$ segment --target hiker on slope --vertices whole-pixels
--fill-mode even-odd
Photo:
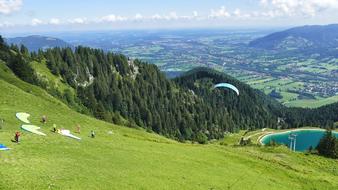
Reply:
[[[47,121],[47,117],[48,116],[44,115],[43,114],[41,122],[45,124]]]
[[[21,133],[17,131],[15,134],[15,142],[18,143],[19,143],[19,139],[21,134],[19,134]]]

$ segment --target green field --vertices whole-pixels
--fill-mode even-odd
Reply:
[[[188,143],[180,143],[155,134],[148,133],[140,129],[131,129],[106,123],[78,113],[70,109],[61,102],[55,99],[39,88],[18,80],[5,66],[0,68],[0,117],[5,119],[5,125],[0,131],[0,142],[8,146],[12,150],[0,152],[0,189],[195,189],[338,189],[338,161],[301,153],[290,153],[286,147],[277,147],[273,148],[255,146],[243,147],[235,146],[243,133],[227,135],[222,143],[217,141],[207,145],[200,145]],[[15,118],[15,112],[25,112],[30,113],[32,123],[42,127],[42,131],[48,135],[43,137],[22,131],[21,144],[11,143],[15,131],[20,130],[21,123]],[[78,141],[50,132],[54,122],[58,127],[74,131],[77,124],[81,124],[81,134],[75,134],[83,139]],[[43,114],[48,116],[48,124],[41,124],[39,120]],[[97,137],[93,139],[89,136],[91,130],[95,130]]]
[[[275,90],[282,95],[283,99],[278,99],[278,101],[285,105],[289,107],[300,107],[315,108],[337,102],[338,100],[338,95],[330,97],[324,98],[316,95],[316,99],[299,99],[297,93],[290,92],[287,90],[292,90],[296,91],[304,88],[304,83],[300,82],[296,82],[289,78],[275,79],[271,77],[259,78],[261,77],[246,77],[244,76],[239,78],[241,80],[245,82],[254,88],[258,89],[262,91],[266,94],[269,94],[273,90]]]
[[[323,98],[317,97],[317,99],[315,100],[299,100],[285,103],[284,105],[291,107],[301,107],[316,108],[325,105],[331,104],[337,102],[338,102],[338,94],[337,96],[333,96],[328,98]]]

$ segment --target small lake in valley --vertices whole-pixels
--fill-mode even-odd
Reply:
[[[290,145],[294,150],[299,151],[303,151],[308,150],[310,146],[312,146],[314,150],[315,149],[319,142],[326,132],[325,130],[319,129],[296,129],[298,130],[293,130],[284,132],[274,133],[266,135],[259,140],[263,144],[267,144],[272,140],[279,144],[284,144],[288,147],[290,148]],[[338,132],[336,132],[332,131],[332,133],[337,139],[338,137]]]

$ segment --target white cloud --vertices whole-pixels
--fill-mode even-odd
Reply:
[[[87,18],[76,18],[68,20],[69,23],[74,24],[86,24],[87,22]]]
[[[338,9],[338,1],[336,0],[260,0],[260,4],[264,7],[270,11],[269,15],[278,16],[315,16],[319,13],[325,11],[329,9]]]
[[[164,21],[169,21],[183,19],[181,20],[187,19],[191,19],[194,17],[192,16],[182,16],[178,15],[175,11],[173,11],[168,14],[161,15],[159,14],[155,14],[150,17],[146,18],[145,16],[144,19],[159,21],[163,20]],[[197,17],[197,13],[196,11],[196,15]]]
[[[181,16],[177,16],[177,19],[186,20],[197,20],[195,21],[203,19],[203,16],[199,16],[198,12],[197,11],[193,11],[192,14],[188,15],[184,16],[186,15]]]
[[[190,20],[198,17],[198,14],[195,10],[192,15],[179,15],[174,11],[170,12],[170,13],[166,15],[161,15],[163,16],[156,14],[151,17],[151,19],[156,20],[163,20],[167,21],[180,20]]]
[[[33,20],[32,18],[31,25],[34,26],[35,26],[43,24],[43,21],[39,19],[35,18]]]
[[[0,14],[9,14],[15,11],[16,11],[20,10],[23,4],[22,0],[0,0]]]
[[[101,22],[109,22],[124,21],[129,19],[125,17],[112,14],[104,16],[98,20]]]
[[[56,25],[60,24],[60,20],[56,18],[52,18],[51,20],[50,18],[49,24]]]
[[[164,16],[164,19],[169,20],[176,20],[180,18],[177,14],[177,13],[173,11],[174,12],[170,12],[169,15]]]
[[[134,20],[141,20],[145,18],[141,15],[141,14],[137,13],[134,18]]]
[[[210,18],[227,18],[231,16],[230,12],[228,12],[226,8],[224,7],[226,6],[222,6],[220,9],[216,10],[214,10],[212,9],[210,14],[209,17]]]
[[[123,20],[125,21],[134,20],[151,21],[166,21],[183,20],[190,20],[199,18],[197,11],[193,11],[192,14],[188,15],[178,15],[177,12],[173,11],[167,14],[161,14],[163,15],[158,14],[154,14],[150,16],[144,16],[140,14],[136,14],[134,17],[130,18],[127,18]]]
[[[243,11],[239,9],[229,10],[224,6],[223,6],[218,9],[212,9],[209,14],[207,18],[212,19],[245,20],[250,20],[254,19],[257,20],[261,20],[272,19],[278,17],[313,17],[323,12],[330,10],[338,10],[338,0],[256,0],[261,6],[262,10]]]
[[[193,11],[193,17],[198,17],[198,12],[197,11]]]
[[[258,12],[251,12],[249,13],[243,12],[239,9],[235,9],[232,14],[232,16],[236,19],[242,19],[242,20],[244,19],[245,20],[258,18],[260,15],[256,13]]]
[[[238,8],[233,11],[227,10],[225,6],[223,6],[218,9],[219,10],[214,10],[212,9],[208,17],[208,18],[215,19],[233,19],[231,20],[238,19],[242,19],[240,20],[247,19],[251,19],[253,18],[253,14],[251,13],[247,13],[243,12],[239,9]]]
[[[240,17],[241,16],[241,12],[240,9],[236,9],[233,13],[234,16]]]
[[[154,14],[155,15],[151,16],[151,19],[156,20],[160,20],[164,18],[162,16],[158,14]]]

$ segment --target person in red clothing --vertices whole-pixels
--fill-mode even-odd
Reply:
[[[19,139],[21,134],[19,134],[21,133],[17,131],[15,134],[15,142],[18,143],[19,143]]]

